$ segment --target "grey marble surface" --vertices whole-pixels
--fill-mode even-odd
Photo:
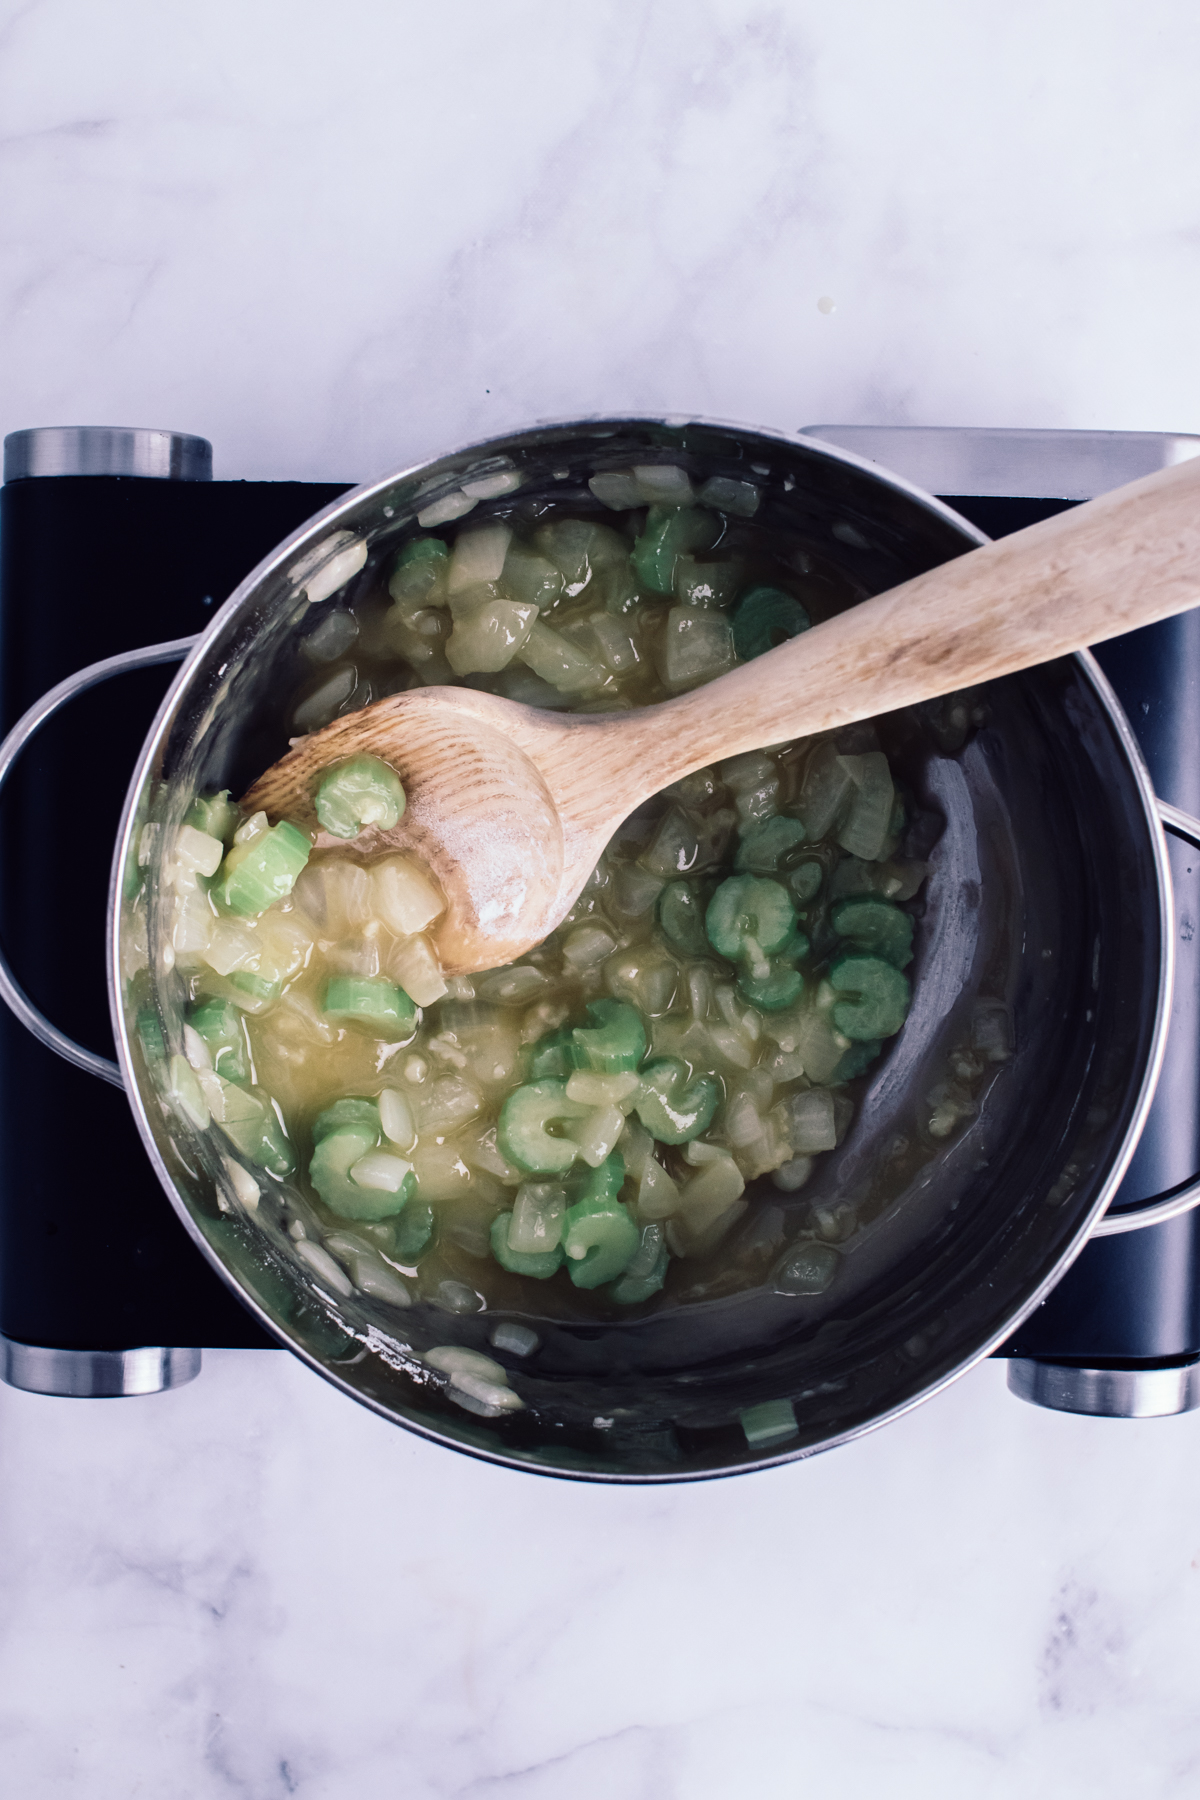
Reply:
[[[787,430],[810,421],[1200,430],[1198,13],[1180,0],[1011,0],[1003,7],[854,0],[837,7],[706,0],[559,5],[282,0],[22,0],[0,6],[2,429],[57,423],[164,424],[211,437],[219,476],[353,479],[533,418],[634,410],[724,416]],[[186,1391],[103,1405],[0,1392],[0,1786],[22,1796],[440,1800],[468,1796],[867,1800],[1184,1799],[1199,1783],[1200,1418],[1110,1424],[1042,1413],[1009,1397],[994,1363],[887,1430],[805,1465],[693,1488],[621,1492],[514,1476],[428,1447],[357,1409],[283,1354],[214,1353]]]

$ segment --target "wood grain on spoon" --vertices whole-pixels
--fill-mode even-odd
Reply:
[[[710,684],[659,705],[611,715],[547,713],[465,688],[423,688],[386,698],[307,737],[253,785],[241,805],[310,828],[319,847],[347,846],[317,829],[313,798],[323,769],[352,754],[373,753],[397,769],[408,796],[407,812],[392,831],[364,830],[352,846],[363,857],[403,848],[424,859],[443,886],[449,906],[433,935],[446,972],[463,973],[502,965],[544,939],[570,908],[615,829],[644,799],[695,769],[751,749],[851,723],[1042,663],[1200,604],[1200,459],[1158,473],[950,562],[858,605]]]

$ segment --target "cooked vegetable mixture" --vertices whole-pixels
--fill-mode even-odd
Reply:
[[[396,771],[367,756],[328,769],[314,798],[320,825],[346,847],[318,852],[291,822],[242,816],[225,793],[198,799],[176,839],[166,874],[174,890],[173,956],[190,994],[182,1053],[167,1058],[158,1014],[147,1006],[137,1021],[145,1057],[163,1065],[169,1102],[194,1129],[216,1128],[236,1192],[253,1206],[265,1181],[297,1186],[314,1224],[294,1231],[298,1252],[331,1290],[407,1305],[416,1289],[461,1312],[494,1303],[538,1313],[552,1291],[620,1309],[652,1304],[677,1263],[713,1258],[750,1207],[757,1177],[793,1194],[846,1133],[861,1078],[902,1028],[909,1007],[914,918],[905,908],[923,883],[926,865],[900,856],[907,807],[871,727],[769,747],[694,773],[625,821],[560,930],[516,964],[472,978],[443,978],[430,935],[445,899],[412,856],[358,857],[354,840],[365,826],[393,827],[406,803]],[[606,513],[589,518],[518,509],[412,536],[347,607],[326,592],[304,646],[317,671],[294,706],[300,733],[407,685],[465,681],[538,705],[609,710],[653,701],[701,684],[809,628],[806,572],[768,558],[751,522],[759,497],[751,482],[712,480],[696,492],[682,468],[657,466],[594,476],[590,488]],[[809,1244],[792,1291],[820,1291],[837,1259]]]

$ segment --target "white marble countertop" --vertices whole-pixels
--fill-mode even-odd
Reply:
[[[810,421],[1200,430],[1198,11],[1183,0],[1012,0],[1003,8],[892,0],[653,0],[418,7],[403,0],[210,0],[202,9],[147,0],[6,0],[0,7],[3,426],[149,423],[208,435],[219,476],[357,479],[507,426],[590,412],[700,413],[791,429]],[[284,1354],[210,1352],[200,1381],[174,1394],[97,1406],[0,1391],[0,1751],[13,1795],[350,1800],[482,1798],[872,1800],[1184,1800],[1199,1783],[1200,1415],[1139,1423],[1086,1421],[1021,1405],[990,1363],[899,1423],[830,1455],[761,1475],[679,1489],[615,1490],[533,1480],[434,1449],[357,1409]]]

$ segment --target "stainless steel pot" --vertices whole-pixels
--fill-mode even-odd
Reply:
[[[924,804],[944,816],[920,939],[912,1012],[825,1178],[832,1199],[867,1183],[884,1147],[917,1130],[915,1113],[986,1000],[1006,1006],[1013,1049],[988,1086],[977,1118],[925,1161],[876,1221],[844,1245],[838,1279],[819,1297],[757,1291],[602,1327],[535,1321],[541,1345],[526,1359],[493,1344],[494,1314],[452,1314],[427,1301],[400,1312],[353,1291],[329,1258],[299,1255],[287,1185],[277,1183],[248,1211],[215,1130],[196,1131],[172,1108],[134,1047],[128,981],[142,968],[171,1050],[181,1047],[182,993],[163,923],[158,880],[182,818],[197,791],[243,786],[286,747],[284,703],[296,686],[298,627],[346,581],[364,581],[416,518],[429,525],[485,510],[502,493],[569,499],[598,470],[654,461],[683,463],[696,474],[750,478],[765,490],[759,518],[804,537],[867,596],[984,541],[971,525],[909,484],[831,446],[713,424],[615,420],[546,427],[481,444],[357,489],[308,523],[249,575],[198,640],[158,646],[87,669],[42,699],[0,748],[0,783],[26,739],[65,699],[122,668],[184,658],[133,776],[113,868],[109,980],[120,1068],[76,1047],[42,1019],[2,966],[0,992],[36,1035],[74,1062],[126,1087],[147,1150],[178,1216],[214,1267],[278,1338],[349,1395],[435,1441],[513,1466],[592,1480],[687,1480],[790,1459],[839,1443],[912,1407],[994,1349],[1044,1296],[1092,1233],[1156,1222],[1200,1200],[1200,1188],[1135,1216],[1103,1218],[1146,1118],[1163,1050],[1172,988],[1173,902],[1157,805],[1130,729],[1094,661],[1085,654],[994,684],[975,696],[980,728],[956,755],[926,741],[914,769]],[[494,1417],[469,1410],[425,1352],[449,1344],[478,1350],[508,1366],[524,1409]],[[773,1431],[743,1427],[744,1413],[776,1400]],[[1170,822],[1190,838],[1197,826],[1179,814]]]

